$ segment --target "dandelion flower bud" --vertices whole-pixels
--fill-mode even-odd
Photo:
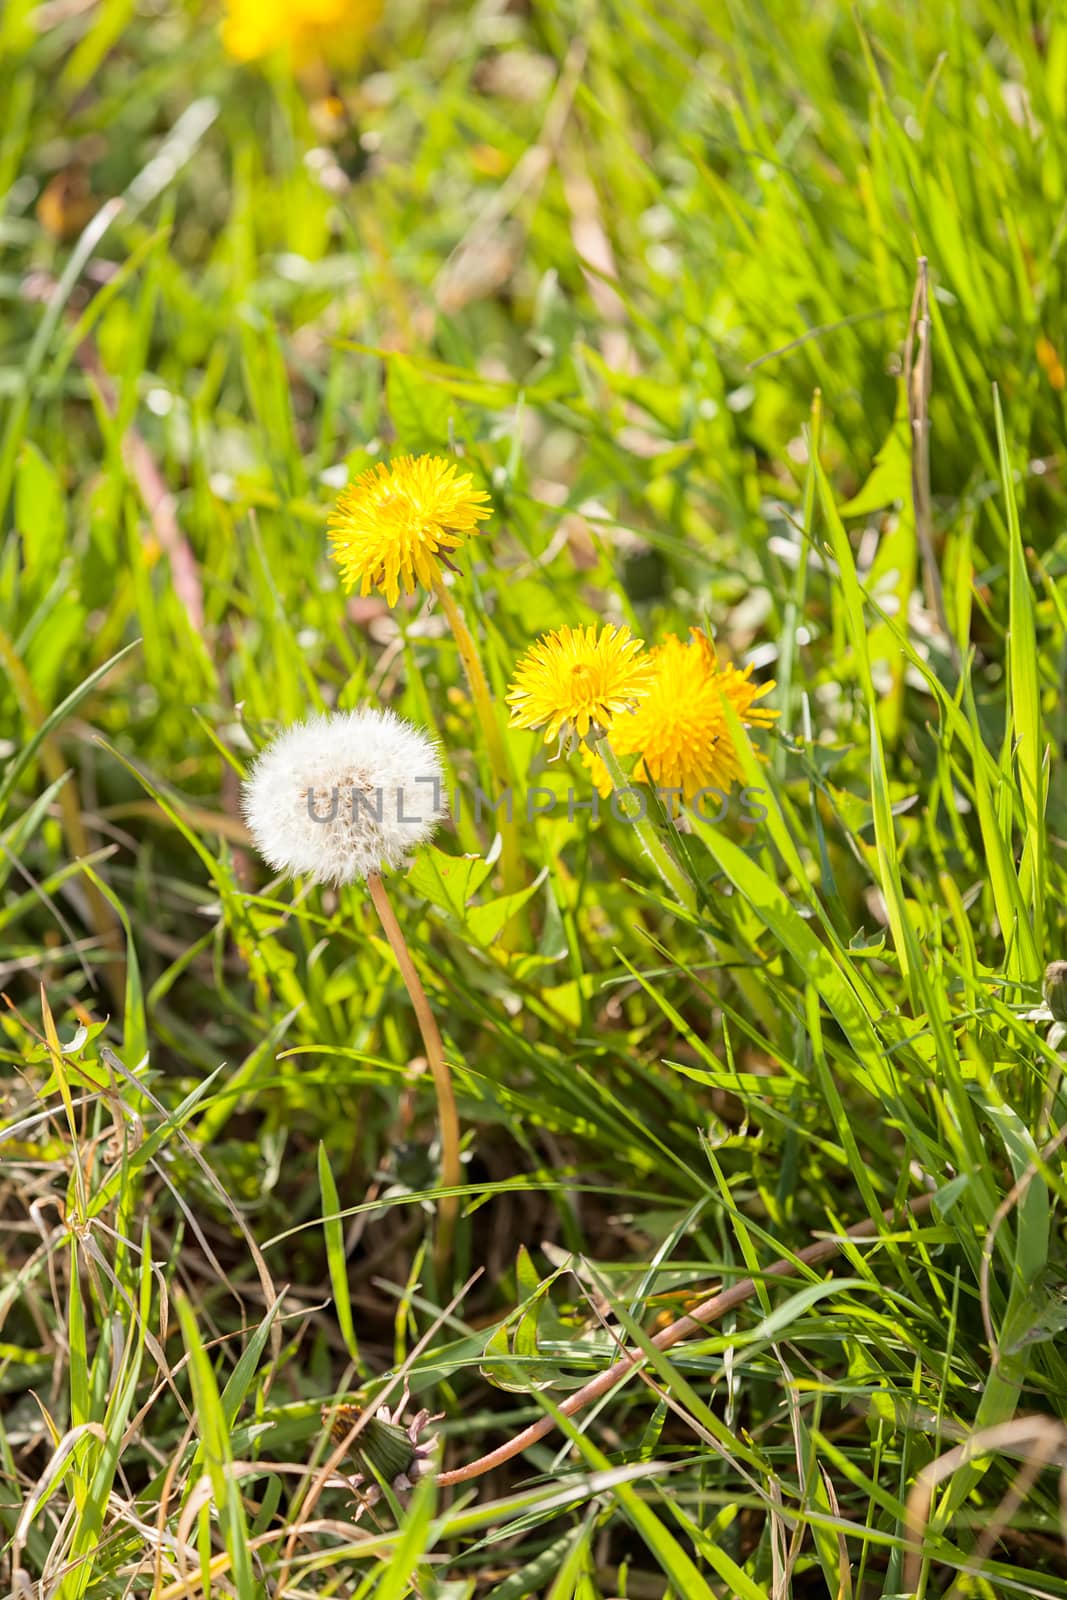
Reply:
[[[431,836],[445,812],[442,765],[436,743],[416,727],[387,710],[366,708],[316,717],[286,729],[258,757],[242,793],[242,810],[257,849],[274,870],[339,886],[404,864],[411,851]]]

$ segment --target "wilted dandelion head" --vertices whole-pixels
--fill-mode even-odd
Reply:
[[[475,488],[472,477],[444,459],[432,456],[401,456],[388,465],[380,463],[361,474],[341,493],[328,523],[330,544],[347,590],[359,584],[361,595],[380,589],[390,606],[396,604],[401,584],[411,594],[418,582],[430,588],[440,575],[438,556],[458,548],[490,512],[487,494]]]
[[[223,44],[231,56],[240,61],[257,60],[280,52],[287,53],[293,65],[299,67],[318,59],[340,67],[352,66],[361,57],[367,36],[380,18],[383,0],[226,0],[226,13],[222,29]]]
[[[401,1498],[414,1487],[417,1480],[433,1471],[437,1436],[426,1432],[428,1424],[442,1419],[440,1414],[433,1416],[425,1409],[420,1410],[404,1425],[403,1416],[408,1397],[406,1389],[393,1410],[381,1404],[372,1415],[364,1417],[358,1435],[352,1435],[363,1414],[361,1406],[346,1403],[321,1408],[323,1421],[329,1425],[333,1442],[346,1444],[363,1469],[348,1479],[360,1495],[361,1511],[377,1503],[383,1492],[375,1479],[384,1479]]]
[[[445,812],[442,766],[434,740],[390,711],[369,708],[318,716],[284,730],[258,757],[242,792],[242,810],[257,849],[275,871],[337,885],[365,878],[371,873],[400,866],[415,847],[430,837]]]
[[[693,628],[687,643],[670,634],[650,652],[653,674],[651,686],[631,716],[623,718],[612,728],[611,743],[616,756],[639,756],[632,777],[662,790],[679,790],[687,804],[703,789],[728,789],[742,775],[737,751],[723,712],[723,698],[732,705],[744,726],[768,726],[779,713],[754,703],[774,687],[772,681],[761,685],[751,682],[751,666],[741,671],[732,665],[719,666],[712,643],[702,631]],[[607,795],[613,786],[604,764],[591,752],[590,761],[599,790]]]
[[[519,662],[506,698],[512,709],[511,727],[545,728],[545,741],[598,738],[614,726],[616,718],[632,712],[649,689],[653,672],[640,640],[633,638],[628,627],[608,625],[599,630],[591,625],[583,629],[566,626],[539,639]]]

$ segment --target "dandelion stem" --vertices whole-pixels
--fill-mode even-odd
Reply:
[[[639,818],[632,819],[644,851],[652,861],[664,882],[686,908],[693,911],[696,904],[695,892],[652,823],[644,814]],[[714,943],[720,960],[733,966],[733,981],[756,1013],[770,1026],[772,1018],[766,991],[757,983],[746,969],[748,964],[741,951],[718,936]],[[604,762],[616,791],[624,791],[631,788],[607,739],[603,737],[594,748]],[[711,933],[705,934],[711,944]]]
[[[495,793],[493,799],[495,804],[510,787],[510,768],[494,702],[474,638],[452,593],[442,579],[437,578],[434,587],[452,631],[463,663],[478,720],[484,732]],[[512,808],[506,805],[501,823],[501,868],[505,892],[516,893],[524,886],[521,852]]]
[[[631,819],[644,852],[652,862],[666,886],[687,909],[693,909],[696,902],[693,886],[685,877],[675,859],[661,839],[643,808],[641,814]],[[619,762],[606,737],[602,737],[592,746],[603,761],[617,794],[633,788],[622,771]]]
[[[374,906],[399,968],[416,1016],[436,1091],[441,1149],[441,1184],[446,1187],[458,1187],[462,1181],[459,1122],[450,1069],[446,1061],[440,1030],[380,874],[372,873],[367,876],[367,885]],[[438,1205],[435,1262],[441,1281],[450,1263],[458,1206],[458,1196],[442,1196]]]

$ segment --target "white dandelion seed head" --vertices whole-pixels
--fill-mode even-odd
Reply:
[[[366,878],[371,873],[403,866],[410,852],[431,836],[446,810],[443,771],[437,745],[430,737],[389,710],[367,708],[315,717],[284,730],[258,757],[242,790],[241,809],[258,851],[274,870],[335,886]]]

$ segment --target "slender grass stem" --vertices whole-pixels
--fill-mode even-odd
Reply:
[[[687,909],[693,909],[696,903],[696,896],[692,885],[684,875],[676,860],[662,840],[643,809],[641,815],[631,819],[642,849],[654,866],[667,887]],[[616,791],[620,793],[633,787],[622,772],[620,765],[607,737],[603,737],[595,743],[594,749],[603,761]]]
[[[450,626],[458,648],[470,689],[477,718],[484,734],[495,792],[494,803],[510,788],[510,768],[495,705],[476,644],[458,604],[444,581],[439,578],[434,587]],[[516,893],[524,886],[524,876],[517,829],[512,808],[506,808],[501,823],[501,868],[505,892]]]
[[[696,905],[695,891],[652,822],[644,814],[634,822],[644,852],[652,861],[664,883],[687,909],[693,910]],[[705,936],[713,944],[721,960],[732,964],[734,982],[756,1013],[770,1026],[773,1018],[773,1007],[765,990],[747,969],[747,963],[743,952],[717,934],[712,942],[712,935],[706,931]],[[605,737],[596,746],[596,751],[604,761],[615,789],[619,791],[631,788],[608,741]]]
[[[441,1148],[441,1181],[443,1186],[458,1187],[462,1181],[460,1158],[460,1129],[450,1069],[446,1061],[440,1030],[381,876],[374,872],[367,877],[369,893],[387,939],[394,954],[415,1013],[435,1087]],[[441,1282],[451,1261],[456,1219],[458,1212],[458,1196],[441,1197],[438,1207],[435,1246],[435,1263]]]
[[[54,736],[43,738],[41,745],[41,761],[48,783],[57,783],[66,778],[56,797],[63,829],[72,860],[83,860],[92,854],[90,841],[83,820],[83,807],[76,774],[68,765]],[[103,974],[119,1012],[123,1013],[125,1005],[126,963],[121,926],[98,886],[87,877],[83,877],[82,888],[93,929],[107,958],[103,966]],[[46,720],[46,713],[38,698],[29,675],[8,634],[0,627],[0,665],[6,670],[27,720],[36,730]]]

